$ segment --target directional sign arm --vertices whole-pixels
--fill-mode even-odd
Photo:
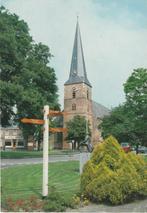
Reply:
[[[49,112],[49,116],[58,116],[67,115],[67,113],[65,112],[63,112],[51,110]]]
[[[60,132],[65,132],[63,133],[67,132],[67,128],[49,128],[49,131],[53,133]]]
[[[38,124],[39,125],[44,124],[44,120],[38,119],[32,119],[25,118],[21,119],[22,124],[23,123],[34,124]]]

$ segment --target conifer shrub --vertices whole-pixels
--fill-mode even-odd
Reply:
[[[137,198],[143,197],[147,196],[147,165],[141,157],[136,155],[133,153],[125,153],[117,141],[114,137],[110,136],[101,143],[96,146],[92,154],[91,159],[84,165],[83,172],[81,176],[81,192],[90,200],[96,202],[105,202],[110,203],[115,205],[125,203]]]

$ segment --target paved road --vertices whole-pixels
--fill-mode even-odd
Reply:
[[[42,158],[25,158],[21,159],[1,159],[1,168],[12,167],[12,166],[21,165],[37,164],[41,164],[42,162]],[[80,160],[80,154],[78,153],[76,154],[61,155],[57,155],[49,156],[49,162],[54,162],[65,161],[76,160]]]
[[[1,159],[1,168],[12,167],[12,166],[21,165],[39,164],[40,164],[44,161],[43,160],[42,158],[25,158],[23,159]],[[66,161],[79,160],[80,158],[79,154],[73,154],[75,155],[71,154],[73,155],[59,155],[49,156],[49,162],[55,162]]]
[[[124,213],[128,212],[132,213],[133,212],[141,213],[142,212],[147,213],[147,200],[140,200],[142,201],[137,201],[127,204],[116,206],[110,206],[99,204],[100,205],[92,204],[91,204],[82,208],[76,209],[67,209],[67,212],[78,212],[76,213],[85,212],[90,212],[88,213],[97,212],[103,212],[101,213],[109,212],[113,212],[113,213],[115,212],[120,213],[124,212]]]

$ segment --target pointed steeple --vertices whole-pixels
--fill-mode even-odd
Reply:
[[[69,78],[67,82],[65,82],[65,85],[78,83],[82,83],[82,82],[92,87],[88,79],[87,80],[87,76],[85,64],[83,51],[81,37],[79,25],[78,21],[78,17],[77,19],[76,30],[74,43],[72,57],[71,63],[70,72]]]

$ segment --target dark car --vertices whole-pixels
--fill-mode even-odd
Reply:
[[[127,153],[131,151],[131,147],[129,143],[125,142],[123,143],[121,143],[121,145],[124,151]]]

